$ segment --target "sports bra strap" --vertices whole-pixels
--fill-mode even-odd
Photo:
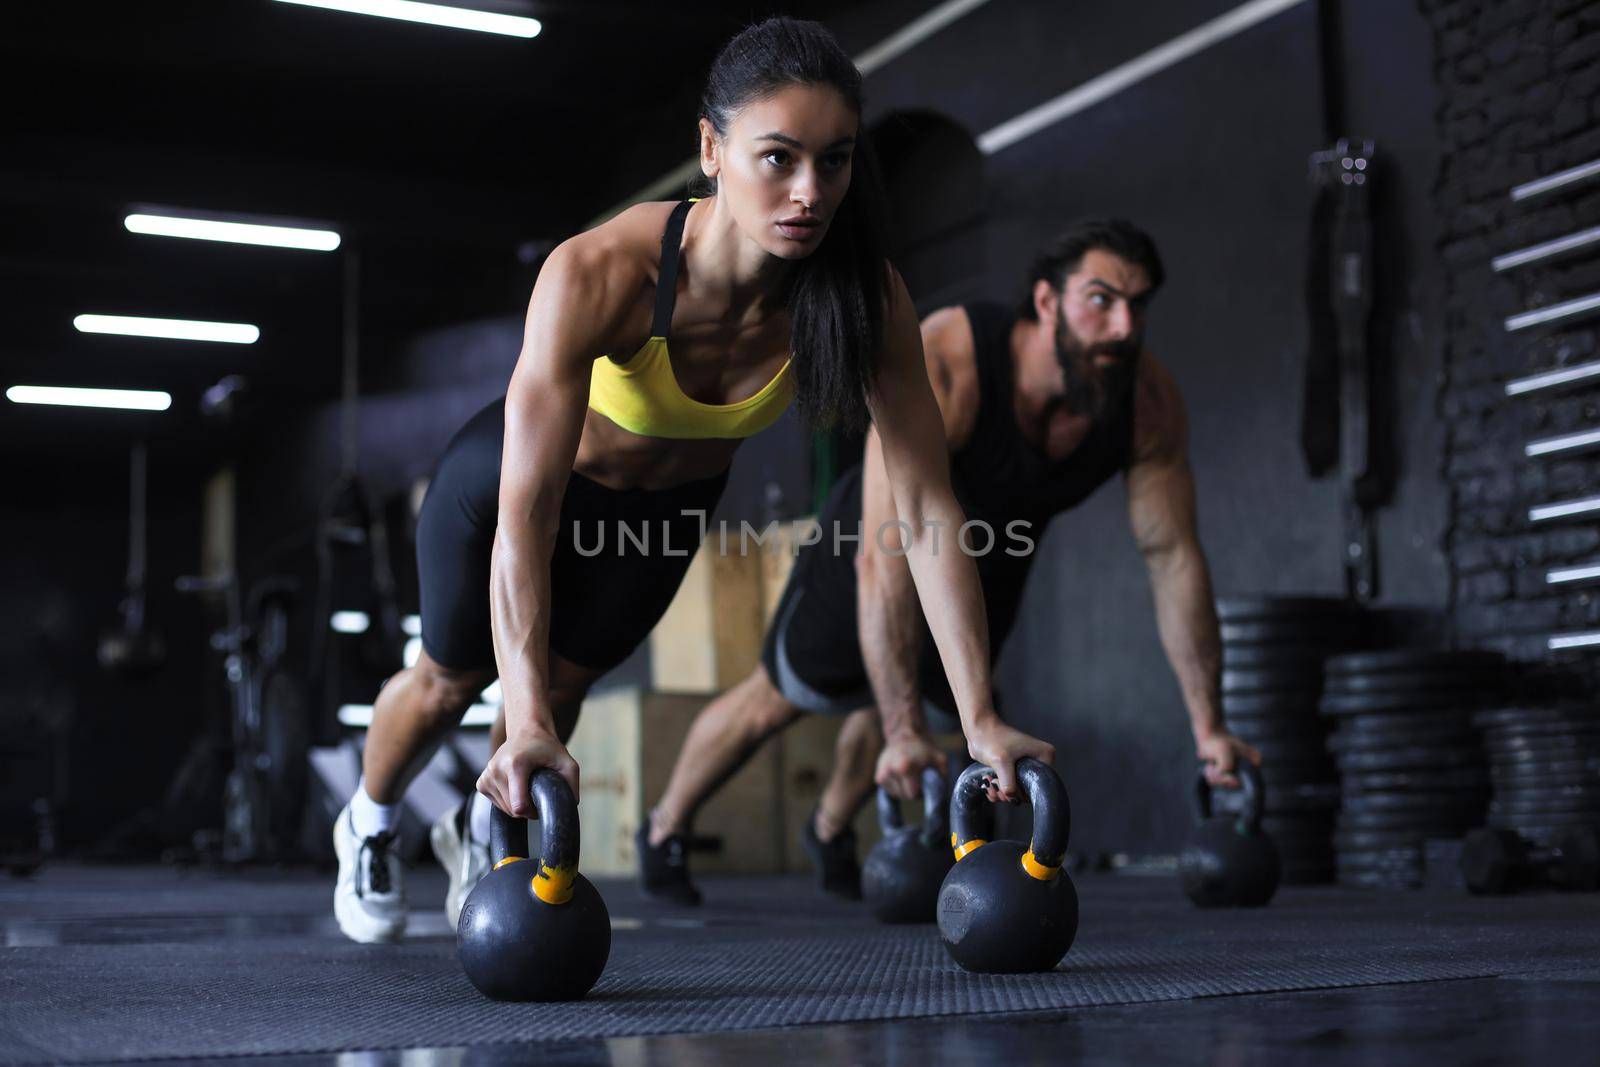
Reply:
[[[685,200],[677,205],[670,214],[663,234],[652,328],[652,337],[666,338],[670,328],[676,293],[676,284],[681,253],[681,240],[686,217],[693,201]]]

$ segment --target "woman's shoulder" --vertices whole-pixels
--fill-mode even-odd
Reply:
[[[632,206],[613,217],[560,243],[552,252],[541,271],[540,282],[558,289],[583,293],[587,301],[602,304],[629,303],[643,290],[653,285],[659,266],[661,234],[673,204],[667,203],[645,203]]]
[[[646,270],[653,275],[659,264],[661,240],[669,216],[676,202],[647,202],[630,206],[609,219],[562,242],[557,251],[565,250],[569,260],[596,266],[607,266],[619,269],[637,268]]]

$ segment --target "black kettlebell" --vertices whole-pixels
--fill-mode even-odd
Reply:
[[[995,771],[979,763],[969,767],[958,778],[951,801],[951,841],[956,863],[945,878],[938,897],[937,916],[942,939],[952,958],[965,970],[992,973],[1021,973],[1053,970],[1071,947],[1078,927],[1079,900],[1070,877],[1062,870],[1070,829],[1070,807],[1065,787],[1051,767],[1027,757],[1017,762],[1017,776],[1032,805],[1033,831],[1029,846],[1013,840],[985,841],[985,826],[992,825],[986,792]]]
[[[1235,772],[1243,786],[1243,810],[1237,815],[1212,815],[1212,790],[1201,769],[1195,791],[1198,822],[1179,856],[1178,869],[1180,883],[1185,894],[1199,907],[1240,907],[1263,906],[1269,902],[1279,885],[1282,870],[1278,853],[1270,837],[1260,828],[1266,793],[1259,769],[1251,762],[1240,760]]]
[[[567,782],[551,769],[541,769],[532,776],[531,792],[540,826],[541,848],[537,860],[527,859],[527,824],[495,808],[492,813],[490,851],[492,867],[471,892],[459,916],[458,954],[468,978],[486,997],[509,1001],[551,1001],[581,999],[598,980],[608,959],[612,936],[608,911],[596,888],[577,871],[580,839],[576,805]]]
[[[935,921],[941,883],[955,862],[947,841],[949,827],[945,777],[936,767],[928,767],[922,774],[924,817],[921,827],[905,827],[899,801],[880,787],[877,797],[878,819],[884,836],[870,852],[862,869],[862,895],[873,916],[886,923],[926,923]]]

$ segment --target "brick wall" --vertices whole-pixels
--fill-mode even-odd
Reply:
[[[1595,315],[1556,326],[1508,333],[1503,322],[1511,314],[1600,291],[1600,247],[1497,274],[1490,267],[1492,257],[1600,224],[1600,180],[1515,205],[1508,196],[1512,186],[1600,158],[1600,3],[1595,0],[1420,0],[1434,33],[1441,165],[1435,192],[1445,290],[1445,355],[1439,407],[1447,429],[1443,473],[1451,494],[1447,540],[1454,619],[1461,640],[1503,648],[1529,667],[1530,687],[1593,690],[1600,677],[1600,649],[1550,653],[1546,639],[1553,633],[1600,629],[1600,584],[1550,586],[1545,573],[1554,566],[1600,561],[1600,513],[1543,523],[1529,521],[1530,506],[1600,494],[1600,450],[1525,459],[1522,446],[1529,440],[1600,427],[1600,379],[1585,386],[1508,398],[1506,381],[1560,366],[1600,360]]]

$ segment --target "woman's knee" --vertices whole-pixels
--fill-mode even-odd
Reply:
[[[479,697],[483,690],[494,679],[494,671],[471,671],[455,670],[430,661],[422,661],[412,668],[413,680],[418,692],[418,702],[430,720],[441,726],[454,726]]]

